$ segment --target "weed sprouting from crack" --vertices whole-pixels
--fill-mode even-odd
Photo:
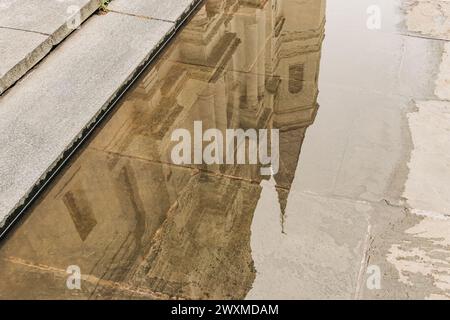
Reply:
[[[99,0],[100,4],[99,7],[100,11],[104,12],[108,12],[107,5],[108,7],[108,4],[112,1],[110,0]]]

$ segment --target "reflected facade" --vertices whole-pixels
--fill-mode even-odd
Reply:
[[[179,166],[172,164],[170,157],[172,148],[171,133],[177,128],[192,130],[194,121],[202,121],[204,129],[264,128],[280,130],[280,169],[274,177],[281,211],[281,224],[298,163],[303,139],[317,112],[318,78],[325,19],[325,0],[290,1],[286,0],[208,0],[179,34],[156,62],[144,73],[103,126],[71,162],[0,247],[0,298],[76,298],[107,299],[124,298],[147,299],[185,298],[204,299],[244,299],[256,278],[250,246],[250,228],[254,212],[260,196],[262,178],[258,165],[205,165]],[[82,274],[82,290],[69,290],[66,285],[67,268],[72,265],[79,266]]]

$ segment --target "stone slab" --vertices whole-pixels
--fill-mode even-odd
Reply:
[[[99,0],[73,0],[67,1],[45,0],[19,0],[11,1],[4,1],[6,2],[1,10],[0,21],[0,27],[12,28],[17,29],[52,35],[57,39],[64,35],[55,34],[61,29],[70,29],[72,20],[76,17],[79,12],[81,20],[86,12],[89,15],[98,8]]]
[[[84,128],[95,120],[100,111],[108,105],[115,96],[122,85],[127,82],[139,66],[146,60],[157,45],[174,26],[174,23],[139,18],[122,14],[111,13],[101,16],[94,16],[85,23],[82,29],[74,33],[51,53],[43,63],[20,82],[0,98],[0,183],[0,227],[4,224],[6,219],[20,204],[30,192],[35,184],[39,182],[54,165],[61,156],[77,139]]]
[[[51,47],[58,44],[73,31],[95,11],[99,5],[98,0],[74,0],[66,1],[44,0],[0,0],[0,93],[1,94],[11,86],[44,57],[50,51]]]
[[[40,60],[50,51],[52,46],[49,37],[41,34],[11,29],[0,29],[0,55],[1,59],[0,68],[0,93],[4,91],[31,68],[36,62]]]

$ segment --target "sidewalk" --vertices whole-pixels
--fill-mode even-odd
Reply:
[[[96,0],[75,0],[67,1],[45,0],[0,0],[0,95],[4,92],[49,53],[51,49],[63,40],[85,20],[98,9],[100,1]]]
[[[47,174],[58,165],[65,152],[72,148],[82,137],[86,128],[93,125],[108,107],[121,93],[142,65],[149,60],[177,29],[184,19],[201,0],[166,0],[163,5],[156,1],[134,1],[132,6],[126,1],[117,0],[110,4],[111,13],[92,17],[82,25],[80,29],[73,33],[33,70],[0,97],[0,144],[4,147],[0,148],[0,231],[12,222],[11,214],[16,211],[46,178]],[[43,26],[31,28],[38,37],[34,42],[24,41],[31,47],[35,46],[40,53],[30,62],[23,62],[22,72],[43,57],[49,49],[50,44],[62,40],[66,31],[48,31],[62,29],[55,26],[67,20],[60,20],[47,29]],[[15,20],[7,14],[0,17],[0,24],[25,29],[28,23],[14,25],[7,22]],[[17,1],[7,10],[17,18],[17,13],[26,8],[19,6],[25,2]],[[7,58],[10,71],[15,63],[12,58]],[[12,44],[6,52],[11,52],[18,44]],[[48,20],[42,16],[36,17],[36,21]],[[47,32],[48,39],[36,32]],[[0,61],[5,61],[3,56],[7,54],[2,51]],[[89,5],[89,1],[77,1]],[[25,56],[26,49],[21,49]],[[8,67],[2,66],[2,71]]]

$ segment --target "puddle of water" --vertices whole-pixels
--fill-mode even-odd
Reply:
[[[434,71],[434,45],[426,39],[411,39],[398,33],[398,3],[390,1],[342,0],[268,1],[252,2],[208,0],[152,67],[144,73],[108,120],[47,191],[0,247],[0,298],[220,298],[351,298],[359,296],[371,226],[369,216],[380,213],[375,203],[384,199],[399,201],[409,148],[404,113],[408,110],[411,97],[428,97],[432,91],[428,74]],[[192,133],[195,120],[201,120],[205,129],[280,129],[280,171],[272,178],[261,176],[259,165],[174,165],[171,160],[171,132],[183,127]],[[382,8],[383,17],[381,30],[368,30],[366,9],[374,3]],[[66,285],[68,266],[80,266],[82,277],[81,290],[69,290]]]
[[[171,163],[170,153],[174,145],[170,140],[172,131],[184,127],[192,132],[193,121],[202,120],[204,129],[273,128],[280,129],[280,170],[273,178],[279,211],[277,219],[281,221],[306,129],[314,120],[317,110],[317,85],[321,43],[324,35],[324,1],[305,1],[263,2],[259,5],[241,4],[237,1],[211,1],[206,3],[167,49],[154,66],[145,73],[106,123],[59,177],[2,246],[0,253],[0,298],[244,298],[252,286],[255,276],[250,244],[250,228],[254,212],[261,194],[262,177],[258,165],[207,165],[178,166]],[[66,286],[66,268],[74,265],[80,268],[82,276],[82,290],[69,290]]]

